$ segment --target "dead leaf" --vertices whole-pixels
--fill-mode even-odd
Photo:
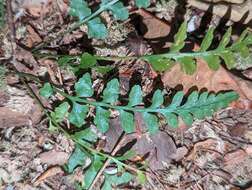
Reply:
[[[33,56],[34,55],[30,52],[26,50],[19,47],[16,52],[16,57],[19,62],[22,62],[18,64],[19,68],[16,68],[21,72],[26,72],[28,73],[35,74],[38,69],[39,71],[39,67],[37,62]],[[30,70],[32,69],[33,71]],[[34,70],[34,73],[33,72]]]
[[[247,124],[241,123],[237,123],[235,126],[231,127],[228,128],[230,135],[234,137],[242,137],[240,138],[244,137],[245,134],[248,128]]]
[[[250,182],[252,178],[252,162],[251,155],[249,155],[243,150],[239,149],[235,151],[227,154],[226,154],[224,158],[224,166],[225,167],[221,168],[232,175],[232,178],[230,178],[231,183],[234,183],[238,185],[243,186],[249,183],[251,183]]]
[[[18,127],[29,125],[31,125],[31,122],[28,116],[21,113],[17,112],[5,107],[0,107],[0,128]]]
[[[180,66],[181,65],[177,64],[170,70],[164,73],[162,80],[164,84],[164,86],[174,88],[179,86],[177,85],[181,85],[183,88],[183,90],[186,94],[191,87],[196,87],[200,90],[203,89],[207,89],[208,91],[212,91],[216,92],[228,90],[233,90],[239,93],[240,97],[244,99],[251,99],[252,101],[252,88],[250,88],[244,84],[242,86],[242,81],[235,80],[236,78],[222,67],[220,67],[218,71],[214,71],[210,69],[209,68],[207,64],[202,60],[198,60],[197,63],[197,71],[192,75],[188,75],[181,71]]]
[[[138,155],[144,158],[146,157],[145,161],[147,161],[149,167],[154,171],[165,168],[165,164],[166,164],[170,163],[175,156],[177,149],[176,151],[176,146],[174,142],[170,136],[167,133],[160,131],[155,134],[150,136],[146,135],[142,135],[142,136],[139,140],[138,138],[136,143],[132,148]]]
[[[64,152],[62,152],[53,150],[51,151],[45,152],[40,154],[39,157],[42,163],[50,165],[50,166],[55,165],[63,165],[68,161],[69,155],[68,153]]]
[[[168,36],[169,32],[170,34],[171,27],[166,23],[157,17],[156,17],[147,11],[143,9],[141,9],[136,13],[139,14],[142,18],[142,22],[144,25],[142,28],[144,29],[145,27],[145,31],[143,31],[145,40],[146,39],[152,39],[159,38],[163,37]]]
[[[26,45],[30,48],[41,42],[42,42],[42,40],[38,34],[39,33],[36,33],[34,29],[29,25],[26,27],[28,34]]]
[[[0,90],[0,106],[2,106],[7,103],[10,97],[9,96],[5,91]]]
[[[59,166],[55,166],[55,167],[50,168],[40,175],[33,184],[36,186],[37,186],[42,182],[48,178],[59,174],[63,174],[64,172]]]
[[[243,75],[252,80],[252,68],[250,68],[242,72]]]

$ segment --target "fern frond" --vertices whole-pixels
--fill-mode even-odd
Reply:
[[[209,68],[213,70],[218,70],[222,59],[228,69],[236,68],[236,60],[237,54],[241,55],[243,58],[247,58],[250,54],[249,48],[252,44],[252,34],[245,30],[237,41],[230,45],[230,39],[232,31],[231,26],[226,32],[218,45],[216,49],[210,49],[213,42],[214,36],[214,28],[209,28],[203,40],[199,49],[195,51],[191,52],[179,52],[184,48],[185,42],[187,36],[186,31],[187,27],[187,23],[185,21],[180,28],[175,36],[174,43],[172,44],[169,52],[161,54],[146,55],[138,57],[134,57],[129,56],[123,57],[107,57],[92,55],[85,53],[80,56],[76,56],[68,57],[64,56],[58,60],[65,63],[72,61],[74,59],[80,59],[81,61],[80,65],[75,67],[77,70],[81,68],[95,68],[97,61],[102,60],[108,60],[112,61],[123,60],[131,60],[138,59],[149,62],[152,65],[153,69],[159,72],[165,71],[169,69],[177,63],[179,63],[181,67],[181,70],[190,75],[195,73],[197,66],[196,59],[203,59],[207,63]],[[92,59],[92,62],[90,63],[89,59]]]
[[[249,46],[252,45],[251,38],[252,38],[252,34],[245,30],[240,37],[236,42],[229,46],[232,30],[231,26],[224,35],[216,49],[210,50],[209,49],[213,41],[214,35],[214,28],[209,28],[202,42],[199,50],[194,52],[184,53],[179,51],[184,47],[187,34],[186,35],[187,24],[188,23],[184,22],[179,29],[175,36],[174,43],[171,45],[170,52],[164,54],[144,56],[140,58],[150,63],[156,71],[164,71],[168,69],[175,64],[170,63],[178,62],[181,66],[181,70],[188,74],[193,74],[196,70],[196,63],[195,59],[197,58],[204,59],[207,63],[210,69],[214,70],[218,69],[222,59],[226,65],[229,70],[235,67],[235,54],[239,53],[244,57],[249,56]]]
[[[120,114],[121,126],[125,132],[129,133],[134,132],[134,112],[140,112],[150,133],[155,133],[159,127],[159,116],[163,117],[171,127],[178,127],[178,117],[181,117],[187,125],[191,125],[194,119],[203,119],[204,117],[211,116],[215,111],[228,106],[228,104],[238,98],[238,94],[234,92],[230,92],[214,94],[206,92],[200,94],[196,91],[191,93],[186,100],[182,91],[176,93],[172,100],[171,104],[167,106],[163,105],[164,99],[161,91],[158,90],[154,93],[151,106],[147,107],[138,107],[143,104],[143,101],[141,87],[137,85],[133,86],[129,94],[129,100],[127,105],[117,105],[119,94],[119,83],[117,79],[114,79],[109,82],[103,92],[103,101],[98,102],[87,99],[93,95],[91,77],[87,72],[75,85],[75,90],[76,96],[71,96],[53,87],[54,90],[60,93],[72,102],[72,106],[70,114],[67,117],[71,123],[77,127],[81,127],[84,123],[84,121],[88,112],[88,108],[91,106],[96,108],[94,122],[99,130],[104,133],[109,129],[109,118],[111,110],[117,110]],[[42,88],[42,93],[48,95],[43,91],[46,88]],[[65,104],[63,109],[69,109]],[[60,116],[65,115],[60,112]]]

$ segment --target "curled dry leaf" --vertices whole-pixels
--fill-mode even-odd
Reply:
[[[56,166],[51,168],[50,168],[43,173],[37,178],[33,184],[36,186],[37,186],[42,182],[48,178],[56,175],[64,173],[62,169],[58,166]]]

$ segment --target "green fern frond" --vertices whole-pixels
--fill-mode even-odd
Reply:
[[[169,52],[164,54],[144,56],[140,58],[149,62],[153,67],[157,71],[164,71],[170,68],[174,65],[174,62],[178,62],[181,66],[181,70],[188,74],[193,74],[196,70],[196,58],[204,59],[207,63],[210,69],[214,70],[218,69],[222,59],[226,65],[229,70],[235,67],[235,54],[239,53],[244,57],[249,56],[249,46],[252,45],[251,38],[252,40],[252,34],[246,30],[241,34],[240,38],[236,42],[229,46],[232,29],[231,27],[227,30],[216,49],[210,50],[209,49],[212,44],[214,36],[214,29],[210,27],[204,38],[198,51],[185,53],[179,51],[184,47],[187,36],[186,29],[187,31],[187,24],[188,23],[184,22],[179,29],[175,36],[174,43],[172,44]]]
[[[137,85],[133,86],[129,94],[129,100],[127,105],[117,105],[119,96],[119,83],[117,79],[114,79],[109,82],[103,92],[103,100],[99,102],[88,100],[93,94],[91,78],[89,73],[83,75],[75,85],[75,92],[76,96],[71,96],[53,87],[50,88],[50,94],[52,89],[57,92],[60,93],[72,102],[72,106],[70,114],[66,114],[67,110],[69,111],[69,105],[62,105],[63,109],[60,113],[57,109],[54,113],[58,112],[55,117],[62,122],[62,117],[66,117],[71,123],[77,127],[81,127],[84,123],[86,117],[90,106],[95,107],[96,111],[94,119],[94,122],[99,130],[104,133],[109,129],[109,119],[111,110],[117,110],[120,114],[121,126],[125,132],[130,133],[135,131],[134,122],[134,113],[139,111],[142,115],[149,132],[154,133],[159,129],[159,116],[163,117],[171,127],[178,127],[178,117],[181,117],[187,125],[191,125],[194,119],[203,119],[204,117],[211,116],[215,111],[228,106],[228,104],[238,98],[238,94],[234,92],[230,92],[214,94],[204,92],[200,94],[196,91],[192,92],[186,100],[182,91],[177,92],[173,98],[171,104],[167,106],[163,105],[164,99],[161,91],[158,90],[154,93],[151,106],[147,107],[141,107],[143,105],[143,100],[141,87]],[[46,94],[47,98],[49,93],[44,92],[47,88],[43,87],[39,94]]]
[[[80,65],[74,66],[77,71],[81,68],[93,68],[97,67],[96,63],[100,60],[108,60],[112,61],[121,60],[134,60],[138,59],[149,62],[152,66],[154,70],[160,72],[165,71],[169,69],[177,63],[179,63],[181,67],[181,70],[190,75],[194,74],[197,68],[196,59],[203,59],[207,63],[209,68],[213,70],[217,70],[220,66],[222,59],[228,69],[236,68],[236,59],[237,55],[241,55],[242,58],[247,58],[250,54],[249,48],[252,44],[252,34],[245,30],[237,41],[230,45],[230,39],[232,31],[231,26],[226,32],[218,45],[216,49],[210,49],[211,44],[212,45],[214,37],[214,28],[209,28],[203,40],[199,49],[195,51],[191,52],[181,52],[185,45],[185,41],[187,37],[186,28],[187,30],[187,24],[188,23],[184,22],[179,29],[177,33],[174,38],[174,43],[172,44],[169,52],[161,54],[146,55],[138,57],[134,57],[129,56],[125,57],[107,57],[92,55],[85,53],[80,56],[76,56],[68,57],[64,56],[59,59],[59,63],[63,60],[65,64],[75,59],[81,60]],[[92,59],[92,62],[88,61]]]

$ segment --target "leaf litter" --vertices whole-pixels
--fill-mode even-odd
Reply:
[[[159,189],[230,189],[234,188],[243,189],[249,188],[252,177],[252,154],[251,147],[252,133],[251,108],[244,111],[245,100],[251,100],[251,86],[249,82],[236,77],[221,66],[218,72],[209,71],[206,64],[197,59],[198,68],[195,74],[191,76],[186,75],[179,70],[177,64],[170,71],[163,74],[162,79],[163,87],[169,91],[181,84],[186,94],[193,85],[199,89],[206,88],[211,91],[218,92],[222,90],[235,90],[241,97],[239,106],[235,105],[204,120],[197,120],[189,129],[181,120],[177,120],[180,128],[168,128],[161,125],[162,131],[153,136],[144,133],[146,125],[140,114],[133,116],[137,122],[136,133],[130,137],[121,145],[122,149],[134,139],[135,144],[131,148],[138,154],[131,158],[132,162],[148,163],[147,168],[151,177],[141,189],[154,189],[153,184]],[[16,106],[26,98],[16,99],[13,93],[9,100],[3,99],[8,105],[12,104],[17,113],[8,109],[5,103],[1,109],[0,121],[5,121],[0,125],[1,131],[1,170],[0,183],[4,188],[31,189],[74,189],[74,179],[85,178],[85,174],[78,170],[71,174],[68,173],[60,167],[67,163],[70,153],[75,150],[72,143],[56,131],[51,134],[47,132],[47,120],[37,115],[39,123],[30,122],[35,116],[29,117],[22,115],[28,111]],[[26,28],[26,39],[20,38],[19,42],[28,47],[33,48],[42,41],[58,32],[64,31],[64,26],[59,30],[56,24],[65,24],[66,29],[71,22],[65,22],[67,5],[65,1],[47,1],[42,4],[23,4],[26,14],[21,16],[28,19],[28,25],[19,17],[17,22],[19,28],[24,24]],[[106,40],[107,44],[111,43],[112,47],[107,49],[100,46],[96,50],[101,55],[113,55],[112,51],[124,55],[140,55],[149,54],[148,49],[159,50],[151,43],[149,39],[161,37],[168,34],[162,31],[169,31],[171,26],[165,22],[155,17],[155,9],[151,13],[140,10],[140,14],[143,18],[145,26],[152,28],[158,27],[160,32],[148,30],[148,33],[142,36],[133,35],[133,40],[137,40],[130,46],[127,39],[130,32],[138,33],[135,28],[123,29],[125,36],[120,36],[114,42],[111,35],[111,42]],[[114,63],[121,65],[119,73],[120,86],[126,86],[122,94],[128,94],[131,87],[129,78],[134,77],[134,71],[140,71],[142,78],[140,82],[143,87],[145,95],[151,93],[155,83],[156,74],[149,65],[143,62],[130,62]],[[55,63],[51,60],[44,60],[23,51],[19,60],[24,64],[19,68],[36,74],[41,67],[46,67],[46,73],[55,84],[67,84],[69,92],[74,83],[75,78],[63,75],[63,79],[60,73],[65,72],[55,68]],[[63,52],[81,52],[91,47],[82,45],[81,39],[85,38],[86,30],[79,29],[60,41],[54,42],[51,46],[53,51],[57,52],[61,45],[66,46],[59,50]],[[115,112],[115,119],[110,121],[110,127],[106,133],[99,136],[106,145],[97,146],[110,154],[122,132],[119,120]],[[121,180],[136,189],[137,185],[133,182],[128,183],[131,177],[125,172],[125,179],[108,176],[102,176],[110,179],[111,184],[102,184],[106,186],[120,185],[116,181]],[[91,76],[96,78],[100,86],[108,82],[94,72]],[[95,33],[96,28],[91,28],[89,35],[103,38],[102,34]],[[108,25],[114,26],[114,19],[107,15]],[[125,16],[117,13],[118,6],[110,10],[117,16]],[[135,1],[143,7],[147,6],[144,1]],[[99,20],[93,20],[97,27],[102,27]],[[26,105],[34,106],[34,101],[29,101]],[[93,40],[92,44],[104,42]],[[175,15],[164,17],[170,20]],[[40,110],[32,108],[30,113]],[[50,104],[52,100],[43,100]],[[147,41],[147,47],[142,47]],[[62,117],[58,118],[64,120],[64,112]],[[75,123],[80,121],[75,117]],[[116,168],[112,165],[110,171]],[[99,166],[99,157],[96,162]],[[121,47],[126,48],[121,52]],[[22,13],[16,11],[16,15]],[[113,47],[114,43],[119,47]],[[244,73],[250,73],[246,69]],[[69,84],[67,78],[71,79]],[[110,101],[111,96],[106,99]],[[22,86],[17,86],[22,90]]]

